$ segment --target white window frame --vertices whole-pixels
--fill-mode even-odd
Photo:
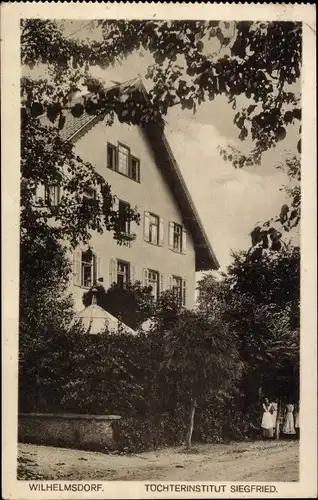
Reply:
[[[170,249],[177,253],[187,254],[186,253],[187,239],[187,235],[185,227],[181,224],[171,221],[169,221],[168,240],[168,244]],[[176,248],[175,241],[176,228],[178,228],[180,232],[180,244]]]
[[[160,240],[160,218],[159,216],[155,214],[150,212],[149,215],[149,242],[154,245],[159,246]],[[156,241],[153,241],[153,238],[152,227],[156,227],[157,229]],[[155,219],[156,223],[153,223],[151,220],[152,218]]]
[[[179,276],[173,275],[171,276],[170,277],[170,290],[174,293],[177,287],[178,291],[178,292],[177,296],[180,302],[180,305],[185,306],[186,306],[186,294],[187,284],[186,280]],[[176,281],[178,281],[178,283],[176,286]]]
[[[83,255],[88,251],[82,250],[81,253],[81,287],[83,288],[87,288],[89,289],[93,285],[96,280],[97,266],[96,253],[92,252],[91,262],[90,262],[83,260]],[[84,274],[84,269],[90,268],[90,281],[89,283],[85,283]]]
[[[60,185],[56,184],[48,185],[40,184],[37,186],[35,199],[36,201],[36,205],[40,205],[40,200],[42,200],[41,206],[46,207],[54,207],[58,206],[61,200],[61,193],[62,189]]]
[[[148,286],[150,286],[151,287],[153,292],[152,294],[155,302],[158,300],[160,293],[160,273],[157,271],[152,269],[148,269]],[[155,275],[156,279],[154,280],[153,278]],[[153,284],[155,285],[155,291],[154,289]]]
[[[129,178],[134,181],[140,183],[140,168],[141,162],[139,158],[131,154],[131,150],[129,146],[120,142],[115,145],[113,143],[107,142],[106,153],[106,158],[107,168]],[[120,168],[120,159],[122,154],[125,154],[125,150],[126,152],[127,161],[125,171]],[[136,172],[134,177],[132,171],[132,166],[133,162],[136,162]],[[109,158],[111,155],[111,160],[109,163]]]
[[[127,177],[129,177],[130,171],[130,148],[122,143],[118,143],[117,156],[117,172]],[[121,157],[125,157],[126,161],[125,162],[125,171],[121,170]]]
[[[130,282],[131,272],[131,267],[130,262],[125,261],[120,259],[117,259],[116,276],[116,282],[119,283],[118,277],[120,276],[124,276],[125,278],[124,282],[123,283],[124,286],[128,284]],[[125,273],[119,272],[119,267],[120,265],[124,265],[127,269],[127,272]]]
[[[173,230],[173,248],[175,252],[181,253],[182,251],[182,227],[180,224],[174,223]],[[176,243],[177,241],[177,245]]]

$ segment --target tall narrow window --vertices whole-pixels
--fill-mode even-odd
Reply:
[[[151,292],[155,301],[157,301],[159,294],[159,273],[156,271],[150,270],[149,268],[148,273],[148,286],[150,286],[152,290],[152,292]]]
[[[182,278],[174,276],[172,278],[172,289],[174,297],[177,299],[180,304],[183,304],[182,282]]]
[[[94,255],[91,250],[87,250],[82,252],[81,263],[81,286],[88,288],[92,286],[94,279],[95,262]]]
[[[122,286],[124,286],[128,284],[130,280],[130,266],[128,262],[118,260],[117,263],[117,283],[121,285]]]
[[[159,218],[158,216],[153,214],[149,214],[149,242],[154,243],[152,244],[158,245],[159,243]]]
[[[120,231],[127,234],[130,234],[130,221],[125,219],[130,208],[130,204],[125,202],[121,200],[119,200],[119,207],[120,227]]]
[[[129,175],[129,148],[120,144],[118,146],[118,172],[119,172],[127,176]]]
[[[169,229],[168,238],[169,248],[175,251],[176,252],[185,254],[186,252],[186,229],[180,224],[173,222],[169,221]]]
[[[178,252],[181,252],[182,248],[182,226],[178,224],[175,223],[174,225],[173,232],[173,249]]]
[[[113,145],[109,143],[107,145],[107,166],[109,169],[116,170],[116,146]]]
[[[46,186],[45,189],[45,204],[49,206],[57,206],[60,202],[60,186],[56,185],[52,185],[50,186]]]

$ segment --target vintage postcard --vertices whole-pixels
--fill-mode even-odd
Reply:
[[[317,494],[316,178],[316,41],[315,6],[308,4],[223,4],[10,2],[2,5],[1,25],[3,282],[2,373],[3,386],[2,467],[3,498],[12,500],[150,498],[315,498]]]

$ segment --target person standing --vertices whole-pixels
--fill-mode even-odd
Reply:
[[[296,433],[294,423],[294,417],[293,413],[294,409],[294,405],[292,404],[287,404],[285,408],[285,416],[283,428],[283,433],[287,435],[295,435]]]
[[[274,409],[272,403],[269,402],[268,398],[265,398],[265,400],[263,404],[263,412],[261,424],[263,439],[269,438],[273,438],[273,415]]]

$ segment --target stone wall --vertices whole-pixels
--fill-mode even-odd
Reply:
[[[112,424],[120,419],[120,416],[112,415],[92,415],[70,414],[53,414],[21,413],[18,419],[18,438],[19,442],[47,445],[89,450],[94,451],[104,451],[113,450],[115,447],[113,436]]]

